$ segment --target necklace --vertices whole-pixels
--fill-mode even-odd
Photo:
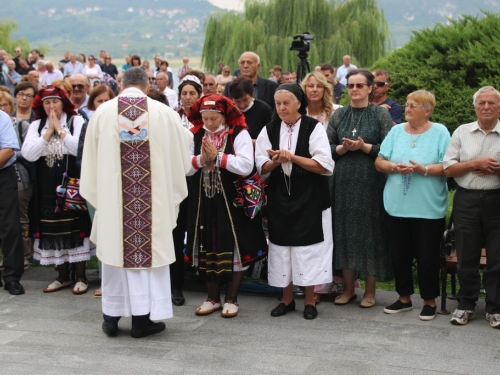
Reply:
[[[409,190],[411,182],[412,175],[410,174],[402,174],[401,177],[402,177],[403,193],[406,196]]]
[[[288,129],[288,149],[289,153],[291,151],[292,143],[293,130],[295,125],[301,120],[301,116],[293,123],[284,123],[287,125]],[[292,167],[290,167],[290,174],[288,178],[289,182],[287,182],[287,179],[286,174],[282,165],[283,174],[288,195],[290,196],[291,194],[291,179]]]
[[[354,116],[352,106],[350,107],[351,111],[351,124],[353,128],[352,132],[352,136],[355,137],[355,135],[357,132],[357,126],[358,128],[360,124],[363,116],[368,106],[364,109],[357,123],[357,125],[354,124]]]
[[[213,198],[217,193],[221,193],[223,188],[220,173],[220,168],[215,164],[213,160],[208,160],[203,167],[203,184],[205,195],[209,198]],[[218,152],[225,150],[227,141],[227,134],[222,136],[223,142],[218,143],[220,147],[216,147]]]
[[[417,146],[417,141],[420,137],[426,130],[426,127],[424,127],[423,132],[419,134],[418,135],[415,140],[413,137],[413,134],[411,132],[411,127],[409,123],[408,122],[409,133],[411,137],[412,142],[411,144],[413,148]]]

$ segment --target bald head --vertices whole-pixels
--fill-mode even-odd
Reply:
[[[46,62],[45,66],[46,70],[50,73],[52,73],[54,69],[53,63],[49,61],[47,62]]]
[[[343,62],[345,67],[349,67],[349,66],[351,62],[351,57],[349,55],[345,55],[343,58]]]
[[[70,76],[69,81],[73,88],[73,94],[72,99],[75,104],[78,108],[85,101],[89,88],[89,82],[87,77],[80,73],[76,73]]]
[[[250,51],[247,51],[242,54],[239,59],[238,62],[241,74],[244,77],[250,79],[254,82],[257,80],[257,74],[260,67],[260,60],[259,56],[255,53]]]

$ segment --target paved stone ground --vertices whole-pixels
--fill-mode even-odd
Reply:
[[[98,287],[97,280],[91,284],[90,292],[81,296],[74,296],[69,289],[51,294],[44,294],[41,289],[56,276],[53,268],[38,268],[28,269],[23,278],[26,295],[12,296],[2,289],[0,293],[0,373],[12,375],[35,374],[83,374],[198,374],[456,374],[500,374],[500,330],[493,330],[484,319],[484,300],[480,301],[477,309],[478,319],[460,328],[449,323],[449,316],[439,316],[431,322],[422,322],[418,318],[422,303],[415,298],[413,311],[395,315],[383,314],[383,307],[393,302],[397,296],[395,292],[378,291],[376,307],[362,310],[356,302],[340,307],[325,301],[318,305],[319,317],[311,322],[302,318],[302,300],[297,300],[298,310],[280,318],[271,317],[270,312],[278,303],[276,295],[258,296],[240,295],[240,314],[234,319],[222,319],[218,313],[204,317],[195,316],[194,311],[206,297],[199,287],[190,287],[191,291],[185,292],[186,305],[174,308],[174,318],[167,321],[167,331],[144,339],[130,338],[130,319],[120,320],[120,335],[109,339],[101,330],[102,318],[99,299],[94,298],[92,292]],[[448,306],[451,311],[456,307],[456,301],[449,301]],[[89,271],[89,279],[96,278],[95,271]],[[362,295],[362,290],[358,290],[358,303]]]

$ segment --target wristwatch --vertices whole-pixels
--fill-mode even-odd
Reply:
[[[66,129],[65,131],[62,127],[61,129],[57,131],[57,134],[60,136],[64,134],[66,134]]]
[[[424,176],[428,176],[428,168],[429,167],[425,166],[425,171]]]

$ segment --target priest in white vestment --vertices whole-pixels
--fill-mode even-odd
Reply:
[[[82,161],[81,182],[80,192],[96,210],[90,240],[97,245],[97,255],[102,263],[102,304],[104,320],[102,327],[107,336],[115,336],[118,332],[118,322],[121,316],[132,316],[132,336],[137,338],[164,331],[165,323],[152,321],[172,318],[169,265],[175,261],[172,231],[175,227],[180,202],[187,196],[186,174],[191,168],[190,149],[193,134],[183,127],[177,113],[165,105],[146,97],[150,87],[147,73],[139,68],[131,68],[124,73],[122,80],[123,91],[118,97],[101,105],[92,117],[87,130]]]

